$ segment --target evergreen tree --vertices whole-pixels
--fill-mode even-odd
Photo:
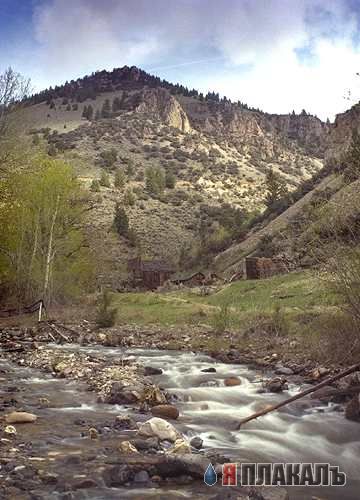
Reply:
[[[95,179],[94,178],[90,186],[90,190],[93,192],[100,192],[100,184],[99,180]]]
[[[115,97],[112,103],[112,111],[115,113],[121,109],[121,102],[119,98],[120,97]]]
[[[124,188],[125,185],[127,180],[124,170],[122,168],[118,168],[115,173],[114,181],[114,185],[117,189],[121,189]]]
[[[134,206],[136,201],[136,198],[134,192],[129,188],[125,191],[124,195],[123,200],[125,206]]]
[[[166,171],[165,182],[166,188],[173,189],[175,186],[176,182],[176,178],[173,172],[169,171],[167,173]]]
[[[101,112],[101,117],[104,118],[110,118],[111,114],[111,110],[110,103],[109,99],[106,99],[103,104]]]
[[[100,155],[102,162],[103,167],[108,169],[112,169],[114,165],[117,160],[117,150],[114,148],[109,149],[111,150],[106,150],[101,152]]]
[[[92,105],[88,105],[87,110],[87,118],[90,122],[92,120],[93,116],[93,109]]]
[[[101,115],[99,109],[97,109],[95,115],[95,121],[98,121],[101,117]]]
[[[110,188],[111,184],[110,185],[110,180],[109,175],[105,172],[103,171],[100,178],[99,182],[101,186],[105,187]]]
[[[276,173],[273,169],[269,169],[266,174],[265,184],[267,192],[265,202],[269,209],[274,209],[280,201],[288,196],[288,191],[285,180],[281,176],[280,174]]]
[[[120,236],[127,236],[129,229],[129,222],[128,217],[124,208],[118,203],[117,202],[115,209],[114,222],[114,226],[116,230]]]
[[[165,177],[164,170],[159,167],[151,166],[146,169],[145,174],[145,183],[148,193],[152,196],[156,197],[162,194],[164,190],[165,186]]]
[[[125,161],[127,162],[126,167],[126,173],[129,178],[133,177],[135,171],[134,167],[134,163],[132,159],[130,158],[129,158]]]

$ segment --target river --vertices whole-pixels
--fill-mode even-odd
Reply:
[[[360,496],[360,425],[345,419],[334,404],[322,405],[314,399],[307,397],[277,411],[244,425],[240,430],[235,430],[240,419],[245,417],[267,404],[273,404],[301,390],[299,385],[290,385],[289,390],[279,394],[259,393],[263,372],[245,366],[220,363],[205,355],[179,351],[127,349],[93,346],[79,346],[70,344],[60,348],[109,358],[132,357],[144,365],[162,369],[163,373],[152,377],[154,382],[174,395],[175,403],[180,411],[180,416],[175,425],[186,437],[199,436],[203,439],[205,449],[214,450],[236,462],[305,462],[328,463],[339,466],[347,475],[347,485],[342,488],[288,488],[290,500],[311,498],[313,494],[323,499],[346,499],[357,500]],[[95,395],[86,391],[82,384],[42,375],[29,368],[12,368],[31,389],[43,396],[58,391],[57,408],[46,409],[48,416],[55,412],[64,414],[62,425],[66,425],[66,419],[98,417],[105,418],[109,415],[125,412],[123,407],[96,403]],[[229,387],[224,386],[224,379],[233,375],[241,379],[241,385]],[[200,370],[211,367],[216,368],[216,373],[205,373]],[[129,496],[135,498],[135,492],[124,492],[118,498]],[[62,434],[61,445],[68,444]],[[145,490],[139,497],[148,497]],[[184,497],[190,488],[184,487]]]

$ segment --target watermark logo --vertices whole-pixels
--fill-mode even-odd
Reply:
[[[346,482],[346,474],[340,471],[339,466],[332,466],[328,463],[244,463],[240,464],[234,463],[227,463],[222,465],[222,486],[237,486],[238,484],[242,486],[345,486]],[[216,484],[218,480],[218,476],[213,465],[210,462],[204,474],[204,481],[208,486],[212,486]]]
[[[204,483],[209,486],[212,486],[216,484],[217,482],[217,474],[212,464],[210,463],[207,468],[204,474]]]

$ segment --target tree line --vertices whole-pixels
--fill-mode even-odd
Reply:
[[[0,166],[1,170],[0,189],[0,299],[14,302],[19,305],[42,298],[46,304],[67,300],[76,297],[93,284],[93,266],[90,251],[82,228],[84,215],[89,206],[89,201],[76,178],[71,166],[65,162],[51,158],[48,154],[20,139],[22,135],[21,124],[13,104],[22,100],[28,88],[27,81],[10,69],[0,76]]]

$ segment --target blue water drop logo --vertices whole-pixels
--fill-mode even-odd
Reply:
[[[209,486],[212,486],[216,484],[217,480],[217,474],[212,464],[210,463],[207,468],[204,474],[204,483]]]

